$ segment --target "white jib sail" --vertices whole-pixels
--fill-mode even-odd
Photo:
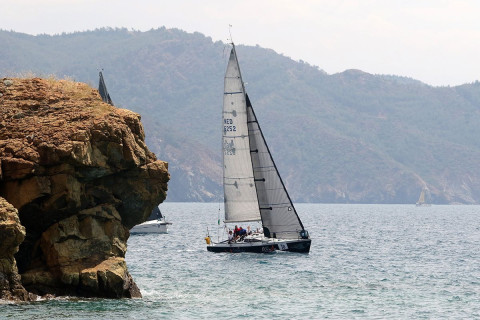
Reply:
[[[225,222],[233,222],[256,221],[261,220],[260,215],[250,152],[250,145],[248,133],[247,119],[246,100],[244,87],[235,50],[233,46],[230,56],[224,80],[223,123],[223,177],[224,193],[225,215]]]

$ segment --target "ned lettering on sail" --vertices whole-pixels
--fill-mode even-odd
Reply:
[[[311,240],[298,215],[278,171],[267,144],[244,86],[234,44],[233,42],[224,80],[223,123],[223,175],[225,224],[224,231],[225,240],[213,242],[208,234],[205,239],[207,243],[207,250],[213,252],[256,252],[260,253],[276,251],[288,251],[308,253],[311,245]],[[248,225],[256,222],[262,226],[254,231],[247,227],[248,231],[238,236],[232,236],[230,232],[234,225],[242,223]]]
[[[236,127],[235,125],[231,125],[233,124],[233,120],[231,119],[224,119],[224,132],[232,131],[236,131]]]

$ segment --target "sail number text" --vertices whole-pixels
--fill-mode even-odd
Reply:
[[[224,133],[229,132],[231,132],[236,131],[236,127],[237,126],[233,125],[233,120],[231,119],[226,118],[225,120],[224,118]]]

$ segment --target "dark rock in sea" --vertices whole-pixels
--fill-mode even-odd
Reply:
[[[11,265],[17,264],[22,286],[30,292],[41,295],[68,295],[117,298],[126,297],[141,297],[140,291],[128,272],[124,257],[130,228],[146,220],[153,208],[165,199],[169,177],[167,163],[156,159],[155,155],[146,148],[144,131],[138,114],[103,103],[97,91],[85,84],[71,81],[33,78],[35,79],[4,79],[0,84],[0,106],[0,196],[5,198],[7,205],[17,210],[20,219],[19,230],[26,229],[25,240],[10,241],[5,252],[11,252]],[[0,288],[20,285],[18,274],[6,282],[0,270]],[[12,237],[0,230],[1,244]],[[20,247],[13,260],[13,253],[21,242]],[[19,300],[28,300],[27,294]],[[0,298],[11,299],[7,294]]]

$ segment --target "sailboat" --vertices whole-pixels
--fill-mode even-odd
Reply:
[[[416,206],[431,206],[431,195],[429,189],[425,186],[422,190],[420,194],[419,199],[416,203]]]
[[[114,105],[107,90],[103,76],[102,71],[100,71],[99,74],[99,85],[98,90],[101,97],[103,101],[113,106]]]
[[[133,227],[130,231],[131,234],[140,233],[168,233],[168,225],[173,224],[165,221],[165,217],[162,214],[158,206],[156,206],[153,210],[150,216],[148,217],[146,222],[140,224]]]
[[[237,234],[234,239],[214,242],[208,234],[205,240],[207,244],[207,250],[213,252],[271,252],[276,250],[309,253],[311,240],[298,215],[277,169],[244,86],[234,44],[232,48],[224,80],[223,123],[223,174],[225,225],[224,230],[228,232],[228,225],[245,223],[260,222],[262,226],[258,232],[251,231],[246,234]]]

